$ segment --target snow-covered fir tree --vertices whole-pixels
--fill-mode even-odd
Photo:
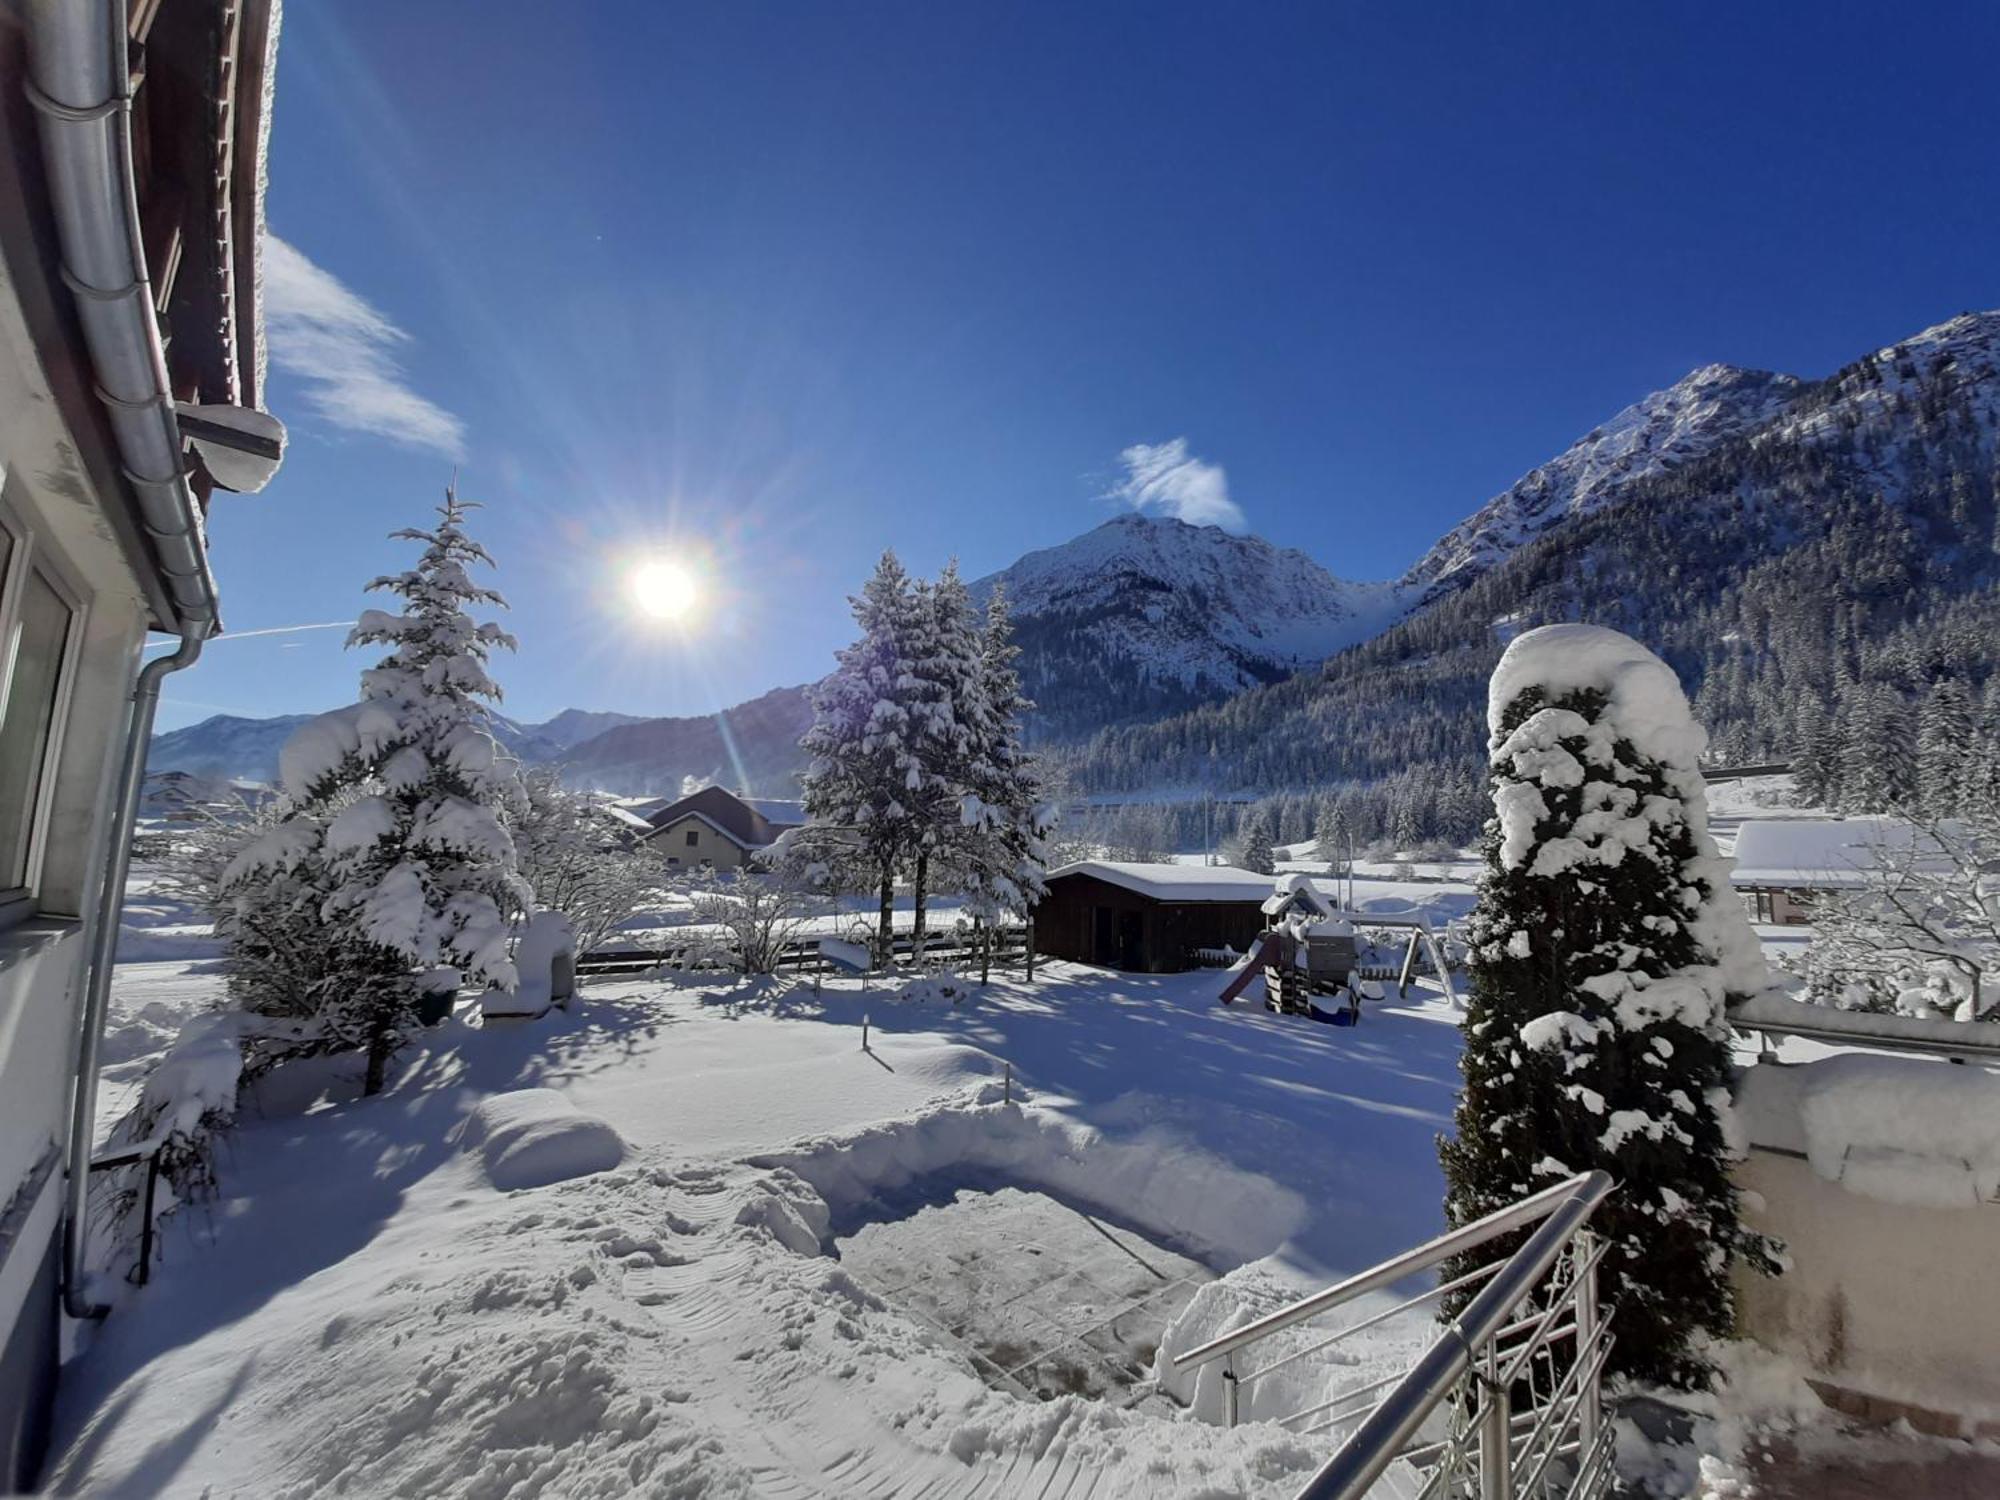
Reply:
[[[961,802],[972,778],[979,751],[977,737],[985,714],[980,699],[978,628],[966,589],[953,559],[934,583],[918,583],[913,591],[918,633],[912,652],[913,669],[899,685],[910,715],[911,746],[922,772],[922,784],[911,789],[910,801],[917,817],[917,841],[911,863],[914,944],[921,959],[925,935],[928,899],[940,869],[962,868],[967,829],[961,815]]]
[[[997,585],[990,594],[983,628],[979,631],[974,696],[973,753],[961,803],[961,818],[966,834],[964,880],[966,909],[986,935],[1007,916],[1029,917],[1044,891],[1051,816],[1036,759],[1024,748],[1022,722],[1031,705],[1022,692],[1005,590]],[[990,960],[990,947],[982,942],[982,983]]]
[[[1488,717],[1493,804],[1474,919],[1461,1095],[1454,1136],[1441,1143],[1450,1222],[1463,1225],[1572,1173],[1604,1167],[1620,1184],[1593,1222],[1610,1243],[1603,1269],[1616,1311],[1615,1370],[1638,1379],[1691,1386],[1707,1379],[1696,1336],[1727,1333],[1731,1320],[1730,1264],[1738,1253],[1763,1262],[1764,1243],[1741,1226],[1724,1137],[1728,1052],[1725,1000],[1768,983],[1762,956],[1710,836],[1698,759],[1705,743],[1671,669],[1625,635],[1584,625],[1555,625],[1523,634],[1508,647],[1491,681]]]
[[[497,624],[472,620],[469,606],[505,606],[500,594],[474,581],[469,569],[493,560],[463,529],[470,506],[448,489],[435,526],[392,533],[424,548],[414,568],[373,580],[368,587],[398,596],[401,611],[366,610],[348,637],[348,645],[386,645],[389,654],[362,675],[360,702],[308,722],[287,742],[280,760],[285,806],[281,820],[232,860],[223,884],[250,907],[268,885],[296,888],[288,912],[323,950],[325,966],[299,1000],[324,1046],[366,1049],[366,1093],[379,1092],[388,1062],[413,1025],[442,1013],[462,984],[512,987],[517,980],[508,952],[513,922],[531,897],[499,811],[519,795],[516,766],[497,750],[486,705],[501,695],[486,668],[490,651],[515,644]]]
[[[1348,854],[1348,832],[1345,826],[1340,806],[1336,799],[1329,796],[1321,798],[1317,807],[1313,829],[1315,858],[1332,869],[1343,866]]]
[[[1962,682],[1947,678],[1934,684],[1922,705],[1917,725],[1917,808],[1925,817],[1939,819],[1956,816],[1974,792],[1977,749],[1970,696]]]
[[[1270,814],[1261,807],[1254,807],[1244,818],[1237,840],[1236,863],[1246,870],[1266,875],[1275,874],[1275,859]]]
[[[915,855],[936,815],[926,804],[927,772],[919,753],[921,728],[911,700],[929,692],[917,679],[917,661],[929,635],[928,607],[892,550],[887,551],[851,605],[861,635],[837,653],[835,671],[813,689],[814,722],[801,743],[811,759],[801,779],[804,809],[811,821],[843,833],[871,875],[877,892],[877,961],[885,962],[891,949],[894,891],[898,873]]]

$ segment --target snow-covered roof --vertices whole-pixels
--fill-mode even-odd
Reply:
[[[1049,873],[1050,882],[1072,875],[1089,876],[1158,900],[1173,902],[1260,902],[1273,891],[1273,877],[1235,868],[1163,863],[1138,863],[1086,860],[1065,865]]]
[[[1734,885],[1830,889],[1859,887],[1867,883],[1868,873],[1884,860],[1899,861],[1909,856],[1917,831],[1901,820],[1882,816],[1838,819],[1782,819],[1748,820],[1741,824],[1735,846]]]
[[[653,831],[653,825],[645,818],[616,802],[607,802],[599,805],[601,810],[610,820],[642,833],[649,833]]]
[[[1266,916],[1273,916],[1295,907],[1321,917],[1331,916],[1335,909],[1313,884],[1309,876],[1301,872],[1294,872],[1277,878],[1275,891],[1262,902],[1262,909]]]
[[[744,797],[739,800],[775,826],[802,826],[806,821],[801,801],[795,800]]]
[[[648,830],[642,841],[654,843],[670,832],[680,829],[690,820],[700,822],[728,842],[747,852],[767,848],[767,844],[750,841],[697,809],[689,809],[663,822],[645,824]]]

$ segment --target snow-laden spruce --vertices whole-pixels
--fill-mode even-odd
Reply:
[[[878,896],[877,960],[889,953],[894,885],[904,872],[913,880],[916,934],[922,941],[927,893],[943,876],[967,888],[975,918],[1020,912],[1038,892],[1047,819],[1033,761],[1022,748],[1020,716],[1028,706],[1021,693],[1002,599],[981,628],[954,563],[933,584],[912,579],[890,551],[852,602],[860,637],[838,653],[836,670],[813,691],[815,722],[802,742],[813,758],[801,782],[810,826],[793,839],[795,858],[857,867]]]
[[[1726,1139],[1729,1000],[1769,983],[1761,953],[1709,832],[1699,757],[1706,743],[1670,667],[1617,631],[1563,624],[1525,633],[1510,645],[1492,678],[1488,718],[1494,812],[1483,845],[1486,866],[1472,923],[1471,986],[1456,1137],[1442,1144],[1450,1221],[1464,1224],[1572,1173],[1604,1167],[1620,1185],[1595,1222],[1610,1242],[1604,1268],[1618,1331],[1612,1367],[1641,1380],[1697,1385],[1707,1378],[1695,1336],[1726,1333],[1731,1324],[1730,1262],[1738,1253],[1767,1264],[1767,1246],[1740,1225]]]
[[[368,1093],[379,1091],[387,1062],[408,1029],[466,983],[512,989],[516,975],[507,953],[513,922],[529,898],[500,809],[520,797],[516,766],[498,751],[485,704],[501,695],[486,669],[489,653],[515,643],[496,623],[473,621],[467,606],[505,606],[500,594],[473,581],[469,567],[493,561],[463,530],[469,504],[448,490],[435,527],[392,533],[425,549],[413,569],[370,582],[402,600],[402,611],[365,610],[348,638],[348,645],[385,645],[389,654],[362,674],[360,702],[302,725],[281,754],[283,818],[235,856],[222,882],[233,903],[233,941],[255,928],[260,948],[300,944],[313,960],[310,971],[294,975],[301,992],[290,997],[292,1013],[310,1017],[322,1046],[366,1049]]]
[[[984,626],[979,635],[975,680],[973,753],[968,763],[959,807],[965,853],[961,862],[964,906],[981,931],[982,982],[990,970],[990,935],[997,924],[1011,916],[1028,917],[1046,889],[1047,839],[1053,822],[1037,760],[1023,746],[1022,720],[1033,705],[1022,692],[1006,590],[997,584],[989,594]]]

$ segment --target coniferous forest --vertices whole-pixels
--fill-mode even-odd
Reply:
[[[1064,757],[1070,784],[1096,797],[1180,787],[1308,805],[1313,794],[1338,794],[1360,838],[1468,840],[1482,817],[1486,681],[1507,639],[1539,624],[1578,620],[1617,628],[1649,644],[1679,672],[1709,733],[1714,764],[1792,760],[1807,796],[1858,811],[1910,803],[1927,772],[2000,741],[2000,516],[1995,438],[2000,398],[1987,367],[1965,368],[1950,354],[1919,359],[1898,348],[1873,355],[1806,389],[1775,421],[1676,468],[1634,480],[1612,504],[1552,528],[1464,587],[1314,671],[1155,723],[1107,730]],[[1306,812],[1280,813],[1281,837],[1305,837]],[[1999,318],[1963,319],[1991,344]]]

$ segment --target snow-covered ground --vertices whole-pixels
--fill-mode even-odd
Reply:
[[[1337,1443],[1337,1432],[1302,1440],[1259,1420],[1402,1367],[1436,1331],[1423,1310],[1398,1316],[1245,1401],[1245,1427],[1217,1428],[1215,1375],[1155,1392],[1154,1347],[1186,1348],[1241,1314],[1372,1264],[1438,1232],[1443,1188],[1434,1149],[1459,1089],[1457,1016],[1433,989],[1374,1007],[1355,1030],[1216,1005],[1220,973],[1142,977],[1048,963],[1031,986],[1010,975],[955,1005],[844,980],[823,987],[689,975],[589,983],[573,1008],[538,1021],[480,1026],[467,1007],[401,1058],[386,1096],[360,1101],[354,1065],[320,1061],[265,1082],[222,1149],[220,1198],[169,1219],[153,1280],[96,1330],[65,1381],[54,1490],[79,1495],[754,1495],[1288,1495]],[[158,1051],[221,990],[211,961],[152,957],[121,965],[110,1020],[100,1122],[121,1114]],[[1470,910],[1475,864],[1363,862],[1353,895],[1360,910],[1423,913],[1440,928]],[[131,952],[150,955],[156,930],[192,943],[200,923],[142,874],[127,910]],[[1738,1406],[1719,1405],[1735,1453],[1751,1430]],[[1825,1055],[1820,1044],[1786,1042],[1785,1057]]]
[[[355,1100],[353,1070],[321,1063],[263,1087],[224,1151],[220,1199],[170,1220],[154,1279],[101,1327],[66,1384],[57,1490],[85,1494],[716,1494],[1035,1493],[1284,1494],[1330,1450],[1260,1423],[1225,1432],[1153,1398],[1138,1407],[1068,1395],[1045,1403],[991,1387],[918,1295],[847,1269],[832,1251],[962,1187],[1014,1190],[983,1210],[999,1224],[1009,1201],[1087,1211],[1139,1251],[1158,1245],[1221,1279],[1196,1311],[1261,1302],[1369,1265],[1441,1227],[1435,1135],[1446,1127],[1457,1084],[1455,1015],[1429,992],[1377,1008],[1353,1031],[1214,1003],[1220,975],[1128,976],[1057,964],[952,1005],[899,1000],[881,988],[656,979],[589,984],[574,1009],[539,1022],[480,1027],[461,1014],[404,1056],[386,1097]],[[510,1193],[492,1186],[500,1156],[460,1145],[465,1119],[485,1098],[546,1087],[626,1142],[616,1169]],[[198,1004],[219,982],[180,962],[121,969],[115,1035]],[[1432,1331],[1421,1311],[1372,1330],[1340,1363],[1302,1370],[1289,1395],[1400,1368]],[[563,1167],[560,1139],[539,1160]]]

